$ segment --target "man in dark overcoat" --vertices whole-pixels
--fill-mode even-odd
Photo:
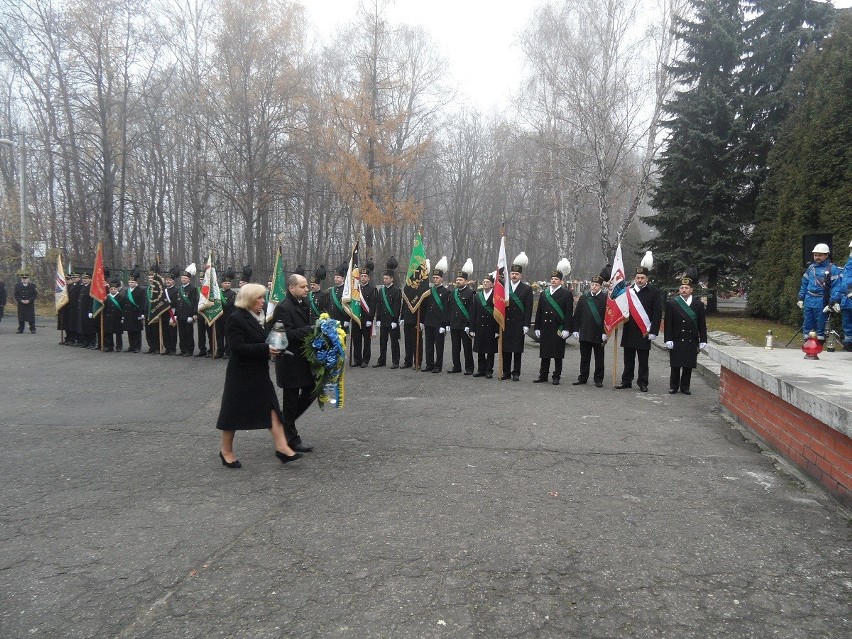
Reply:
[[[649,370],[648,361],[652,341],[657,337],[662,316],[662,305],[660,291],[649,283],[650,268],[639,265],[636,270],[632,287],[636,297],[643,307],[650,322],[650,326],[647,331],[637,323],[632,313],[624,326],[620,344],[623,348],[624,358],[624,367],[620,384],[615,388],[620,389],[631,388],[635,368],[635,360],[639,361],[637,383],[641,392],[647,392],[649,380]]]
[[[666,302],[665,311],[664,334],[665,345],[669,349],[671,373],[669,394],[674,394],[679,391],[686,395],[691,395],[690,384],[692,371],[697,365],[698,351],[706,347],[707,339],[706,313],[705,306],[701,300],[693,296],[694,287],[697,278],[695,273],[688,273],[681,278],[678,294]]]
[[[494,275],[488,274],[482,281],[482,289],[474,295],[471,307],[471,317],[469,331],[472,342],[472,348],[477,354],[477,372],[472,376],[491,379],[493,375],[495,355],[499,347],[499,326],[494,317]]]
[[[79,324],[79,310],[81,285],[79,273],[70,273],[68,277],[68,297],[69,301],[66,306],[67,310],[66,339],[64,344],[77,347],[80,346]]]
[[[288,295],[276,305],[271,322],[272,326],[279,321],[283,324],[288,340],[287,354],[282,353],[276,360],[276,377],[277,385],[282,388],[282,413],[284,430],[289,446],[298,452],[310,452],[314,447],[302,441],[296,426],[296,420],[308,409],[315,399],[314,392],[315,380],[309,363],[302,350],[304,338],[311,334],[314,328],[309,319],[309,312],[306,300],[308,292],[307,278],[298,274],[292,274],[288,279]]]
[[[176,316],[179,346],[182,357],[192,357],[195,349],[194,328],[198,306],[199,296],[197,288],[191,282],[197,271],[196,266],[193,262],[185,268],[180,277],[180,285],[176,287],[175,312]]]
[[[123,328],[128,334],[128,346],[125,352],[140,353],[142,346],[142,333],[147,313],[146,296],[143,289],[138,286],[138,280],[141,274],[138,267],[134,267],[128,279],[128,285],[124,292],[120,295],[120,299],[123,312]]]
[[[603,319],[605,315],[607,295],[601,290],[604,279],[602,275],[596,275],[591,278],[590,289],[587,293],[581,295],[576,304],[573,317],[573,336],[579,341],[580,353],[580,370],[578,378],[572,385],[582,385],[588,382],[590,371],[591,357],[594,353],[595,365],[593,381],[596,387],[602,387],[604,376],[604,347],[607,340],[607,335],[604,331]]]
[[[163,355],[175,355],[177,350],[178,337],[176,312],[178,295],[178,279],[181,272],[179,266],[175,265],[164,275],[165,295],[166,299],[169,304],[169,310],[163,314],[163,337],[165,349]]]
[[[521,370],[521,360],[524,349],[525,341],[532,320],[533,292],[530,285],[522,281],[523,268],[528,264],[528,257],[522,252],[515,259],[510,268],[509,297],[506,310],[505,328],[502,336],[503,344],[502,354],[503,366],[501,380],[506,380],[510,378],[514,381],[518,381]]]
[[[385,366],[387,362],[387,348],[389,340],[391,347],[391,369],[399,369],[400,357],[400,322],[402,311],[402,290],[394,284],[395,273],[398,263],[394,256],[388,259],[383,277],[383,286],[378,290],[376,306],[376,326],[379,330],[380,350],[378,362],[372,367],[376,368]]]
[[[455,286],[450,295],[449,306],[449,320],[451,343],[452,368],[446,372],[453,374],[462,372],[462,351],[464,354],[464,375],[473,375],[474,367],[472,343],[470,335],[471,316],[475,291],[469,284],[469,280],[473,272],[472,260],[468,259],[462,269],[456,273]]]
[[[361,310],[360,314],[361,324],[353,323],[351,334],[351,344],[353,356],[352,365],[364,368],[368,366],[371,356],[371,342],[377,303],[377,296],[378,292],[376,286],[372,284],[371,280],[374,264],[372,260],[367,260],[364,265],[359,271]]]
[[[115,279],[110,282],[107,296],[104,302],[103,310],[104,334],[104,352],[121,352],[123,345],[122,335],[123,331],[124,313],[124,308],[123,295],[118,294],[121,286],[120,280]]]
[[[35,284],[30,281],[30,275],[28,271],[22,271],[20,274],[20,280],[15,286],[13,294],[15,300],[17,304],[18,316],[18,328],[17,333],[20,334],[24,332],[25,323],[29,324],[30,333],[36,333],[35,320],[35,303],[37,296],[37,289]]]
[[[93,301],[91,297],[91,272],[83,272],[81,278],[81,283],[79,296],[78,315],[78,330],[80,337],[80,346],[94,350],[98,348],[96,344],[97,336],[97,324],[95,319],[93,319]]]
[[[562,367],[565,350],[565,342],[570,336],[573,311],[573,295],[571,291],[563,286],[564,273],[557,269],[551,273],[549,288],[545,288],[539,298],[535,321],[535,333],[539,341],[541,362],[539,376],[533,383],[547,383],[550,366],[550,359],[554,359],[554,370],[552,378],[553,385],[560,385]]]
[[[309,280],[309,292],[306,300],[308,305],[309,313],[309,319],[313,325],[324,310],[327,302],[324,298],[322,288],[322,284],[327,275],[326,269],[324,265],[320,265],[315,271],[313,276]]]
[[[432,283],[430,287],[430,295],[425,298],[421,305],[421,328],[424,334],[425,356],[425,366],[420,369],[424,372],[440,373],[442,369],[446,330],[449,324],[448,319],[450,296],[449,290],[443,283],[443,278],[448,262],[444,256],[432,271]]]

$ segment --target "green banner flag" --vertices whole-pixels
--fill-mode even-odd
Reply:
[[[403,292],[403,296],[411,312],[416,312],[423,300],[430,294],[429,281],[429,275],[426,263],[426,256],[421,232],[417,231],[414,240]]]

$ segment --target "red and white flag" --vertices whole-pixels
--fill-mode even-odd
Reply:
[[[611,276],[604,320],[604,330],[609,335],[619,326],[627,320],[630,315],[628,298],[626,291],[625,275],[621,247],[619,243],[614,259]]]
[[[494,308],[493,315],[500,328],[504,331],[505,325],[506,309],[509,289],[506,280],[508,276],[508,266],[506,257],[505,240],[505,236],[501,234],[501,241],[497,264],[497,268],[495,273],[494,298]],[[501,269],[502,271],[502,280],[501,277]]]

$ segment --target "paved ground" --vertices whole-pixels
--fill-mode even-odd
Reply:
[[[4,443],[0,532],[0,637],[194,637],[705,637],[846,638],[852,633],[849,515],[820,491],[784,473],[720,418],[714,390],[698,377],[692,397],[667,395],[665,354],[653,350],[651,393],[531,384],[538,351],[529,351],[521,383],[402,371],[359,369],[348,374],[348,404],[343,412],[310,410],[300,427],[317,451],[284,467],[275,458],[266,432],[237,434],[237,451],[245,467],[236,471],[220,466],[215,422],[225,367],[217,361],[85,351],[56,345],[56,334],[45,319],[36,335],[15,335],[7,321],[0,325],[1,426]],[[566,364],[565,382],[572,381],[578,355],[572,346]]]

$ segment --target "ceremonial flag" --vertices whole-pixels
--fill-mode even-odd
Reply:
[[[266,319],[267,322],[271,321],[276,305],[285,299],[287,291],[286,277],[284,272],[282,251],[279,245],[275,262],[272,280],[272,285],[267,296]]]
[[[359,259],[359,242],[356,241],[350,259],[342,294],[342,303],[345,311],[360,328],[361,325],[361,305],[360,282]]]
[[[57,255],[57,263],[55,279],[55,309],[58,311],[67,304],[69,303],[69,298],[67,290],[67,285],[66,278],[62,264],[61,255]]]
[[[153,324],[159,322],[159,317],[171,309],[166,292],[166,287],[164,281],[159,273],[159,266],[158,262],[156,272],[152,273],[152,278],[148,286],[146,291],[148,302],[148,316],[147,320],[148,324]]]
[[[422,237],[422,233],[418,231],[415,236],[403,292],[403,297],[411,312],[416,312],[423,300],[430,295],[429,280],[429,275]]]
[[[102,242],[99,242],[90,286],[90,296],[93,300],[92,307],[92,318],[97,317],[103,308],[106,298],[108,289],[104,274],[103,255],[103,247]]]
[[[212,252],[210,252],[205,267],[204,277],[199,295],[198,312],[203,315],[208,326],[212,325],[222,315],[223,311],[221,296],[218,280],[212,261]]]
[[[505,329],[506,306],[508,298],[509,287],[506,281],[508,274],[508,269],[505,246],[505,237],[501,232],[501,241],[497,264],[497,269],[495,274],[494,293],[494,305],[493,316],[501,329]],[[501,271],[503,279],[501,281]]]
[[[609,293],[604,320],[604,330],[609,335],[629,317],[629,304],[627,298],[624,268],[622,256],[621,246],[619,243],[615,256],[613,264],[611,278],[609,282]]]

